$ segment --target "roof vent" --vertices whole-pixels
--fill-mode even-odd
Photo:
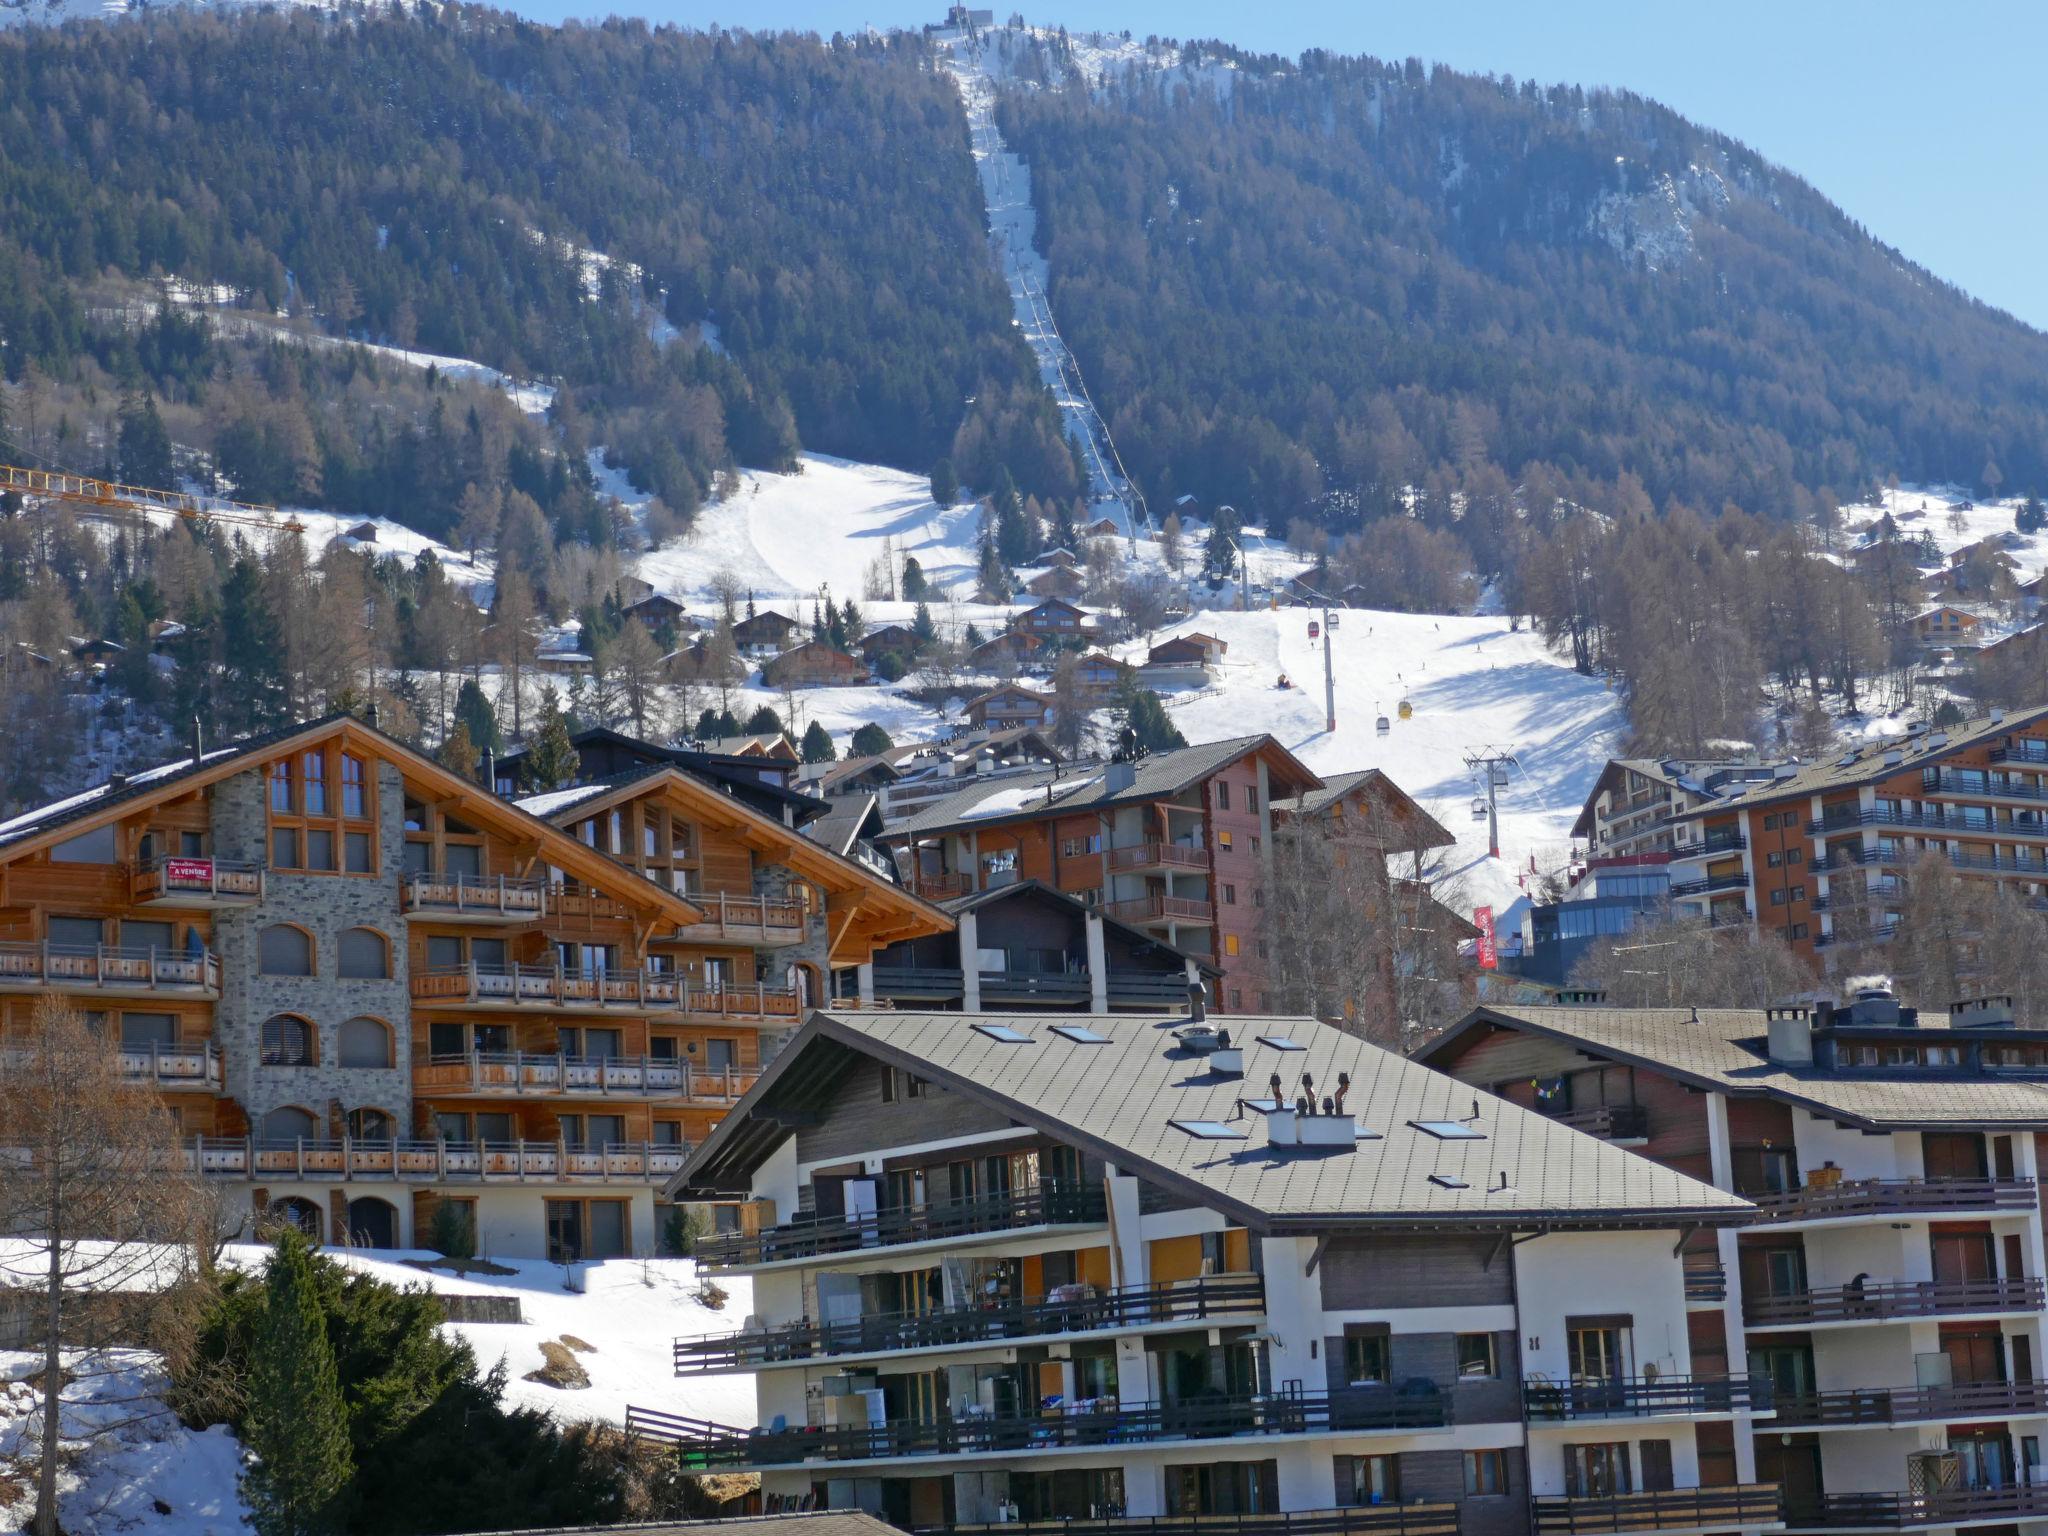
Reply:
[[[1843,755],[1838,761],[1836,767],[1845,768],[1854,766],[1858,759],[1857,752],[1852,751]]]
[[[1783,762],[1772,765],[1771,772],[1773,779],[1785,779],[1795,776],[1800,766],[1795,762]]]
[[[1851,1024],[1864,1026],[1896,1026],[1902,1024],[1901,1009],[1889,977],[1882,976],[1850,977],[1847,983],[1851,996],[1846,1010]]]
[[[1899,749],[1888,749],[1884,752],[1882,761],[1885,767],[1896,767],[1902,765],[1904,753]]]
[[[1931,749],[1944,748],[1948,743],[1948,736],[1946,732],[1934,732],[1928,737],[1927,746]]]
[[[1597,989],[1569,989],[1559,991],[1556,1000],[1558,1006],[1595,1006],[1605,1002],[1605,993]]]
[[[1926,734],[1930,728],[1926,722],[1914,721],[1907,724],[1906,729],[1908,737],[1915,737]]]
[[[1314,1081],[1308,1072],[1300,1075],[1300,1092],[1292,1109],[1280,1102],[1278,1074],[1272,1079],[1275,1107],[1265,1115],[1268,1145],[1274,1147],[1355,1148],[1358,1138],[1357,1122],[1344,1110],[1350,1084],[1348,1073],[1338,1073],[1336,1093],[1323,1097],[1318,1111]]]
[[[110,773],[107,780],[106,788],[109,793],[118,793],[126,789],[129,782],[129,777],[125,772],[120,773]]]
[[[1949,1005],[1949,1023],[1952,1028],[2010,1028],[2016,1025],[2015,1001],[2009,994],[1954,1001]]]
[[[2003,707],[1995,706],[1989,710],[1988,718],[1991,724],[2002,724],[2005,719],[2005,711]]]
[[[1783,1065],[1806,1066],[1813,1062],[1811,1017],[1806,1009],[1797,1007],[1771,1008],[1767,1013],[1768,1039],[1768,1056],[1772,1062]]]
[[[1112,762],[1105,766],[1102,778],[1104,794],[1112,795],[1131,790],[1135,784],[1135,765],[1129,762]]]

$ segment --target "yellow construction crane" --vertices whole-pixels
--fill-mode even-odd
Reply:
[[[118,483],[75,474],[0,464],[0,493],[45,496],[121,512],[141,514],[153,512],[176,516],[189,524],[214,521],[258,527],[273,533],[305,533],[307,528],[298,519],[269,506]]]

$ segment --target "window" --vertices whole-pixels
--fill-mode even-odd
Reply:
[[[1256,786],[1246,786],[1244,793],[1244,808],[1249,813],[1257,813],[1259,806],[1258,791]]]
[[[291,814],[295,809],[292,787],[292,770],[288,760],[279,760],[271,765],[269,772],[270,808],[274,813]]]
[[[880,1094],[881,1102],[888,1104],[897,1102],[899,1097],[899,1071],[895,1067],[884,1065],[881,1069]]]
[[[50,944],[72,949],[97,947],[105,941],[105,930],[101,919],[63,916],[52,916],[47,919],[46,937]]]
[[[1206,1120],[1189,1120],[1176,1119],[1168,1121],[1171,1126],[1196,1139],[1215,1140],[1242,1140],[1247,1138],[1246,1132],[1221,1122]]]
[[[1785,861],[1787,865],[1797,865],[1803,863],[1805,855],[1804,851],[1801,847],[1795,846],[1785,851]]]
[[[272,867],[282,869],[295,869],[300,867],[298,852],[299,844],[298,830],[294,828],[273,828],[270,841]]]
[[[1261,1035],[1256,1037],[1259,1044],[1284,1053],[1304,1051],[1306,1048],[1288,1037],[1279,1035]]]
[[[1587,1498],[1613,1498],[1632,1491],[1627,1442],[1608,1442],[1565,1445],[1566,1492],[1568,1497]]]
[[[339,1065],[346,1068],[389,1068],[392,1064],[391,1032],[380,1020],[360,1017],[343,1022],[338,1033],[337,1048]],[[462,1054],[459,1045],[455,1054]],[[437,1031],[443,1026],[433,1026]]]
[[[1491,1333],[1461,1333],[1456,1336],[1456,1363],[1458,1379],[1463,1380],[1494,1379],[1499,1375],[1495,1336]]]
[[[1385,1324],[1354,1324],[1346,1326],[1343,1343],[1346,1381],[1353,1386],[1389,1382],[1391,1369],[1390,1326]]]
[[[1260,856],[1262,849],[1261,836],[1253,833],[1250,838],[1250,852],[1255,857]]]
[[[1227,852],[1232,850],[1234,845],[1232,832],[1226,830],[1219,830],[1216,834],[1216,839],[1219,850]]]
[[[1256,942],[1256,954],[1261,960],[1269,958],[1268,940],[1260,939]]]
[[[324,754],[318,751],[304,753],[301,762],[301,797],[303,814],[310,816],[324,816],[328,814],[327,786],[325,776],[326,764]]]
[[[1222,888],[1222,899],[1225,904],[1232,905],[1236,904],[1236,891],[1233,883],[1223,883]]]
[[[1504,1495],[1509,1492],[1506,1452],[1499,1449],[1472,1450],[1464,1453],[1464,1490],[1467,1496],[1491,1496]]]
[[[345,818],[359,819],[367,817],[368,811],[365,763],[359,758],[345,752],[341,757],[342,783],[342,813]]]
[[[1412,1128],[1439,1139],[1448,1140],[1485,1139],[1485,1132],[1476,1125],[1460,1121],[1432,1120],[1412,1120],[1407,1123]]]
[[[271,976],[311,976],[315,974],[313,945],[310,937],[304,930],[288,924],[275,924],[261,930],[259,937],[259,972]]]
[[[1087,1045],[1097,1045],[1111,1043],[1110,1037],[1101,1034],[1085,1025],[1060,1024],[1051,1026],[1051,1032],[1073,1043]]]
[[[308,828],[304,835],[305,868],[312,871],[331,872],[336,868],[334,832],[324,828]]]
[[[1780,906],[1786,904],[1788,897],[1788,892],[1783,888],[1770,892],[1769,904],[1773,906]]]
[[[1243,1007],[1243,996],[1242,989],[1234,987],[1230,989],[1230,1008],[1235,1011],[1241,1011]]]
[[[1263,887],[1254,888],[1252,904],[1256,908],[1262,909],[1265,905]]]
[[[298,1107],[286,1107],[273,1110],[265,1115],[261,1123],[262,1137],[267,1140],[314,1140],[317,1132],[317,1121],[311,1112]]]
[[[1766,867],[1771,868],[1779,868],[1783,862],[1783,854],[1777,851],[1771,851],[1766,853]]]
[[[1219,810],[1227,811],[1231,808],[1230,799],[1230,791],[1231,787],[1228,781],[1219,780],[1216,784],[1216,792],[1217,806]]]
[[[1809,936],[1809,925],[1805,923],[1797,923],[1790,926],[1787,935],[1788,939],[1795,940],[1803,940]]]
[[[387,1141],[395,1138],[396,1122],[388,1112],[372,1108],[359,1108],[348,1112],[346,1118],[347,1134],[355,1140]]]
[[[1351,1506],[1398,1504],[1400,1497],[1398,1458],[1392,1454],[1371,1456],[1340,1456],[1336,1458],[1336,1485],[1339,1504]]]
[[[391,971],[389,943],[382,934],[372,929],[359,927],[342,930],[337,951],[339,977],[349,979],[388,979]]]
[[[1573,1381],[1584,1382],[1623,1380],[1631,1374],[1630,1364],[1632,1320],[1622,1316],[1567,1319],[1568,1367]]]
[[[312,1026],[304,1019],[291,1015],[277,1015],[264,1022],[260,1034],[261,1061],[263,1065],[298,1066],[314,1064],[316,1055],[316,1035]]]
[[[971,1028],[991,1039],[1006,1044],[1021,1044],[1032,1043],[1031,1037],[1010,1026],[998,1024],[976,1024]]]
[[[1789,900],[1795,903],[1804,902],[1807,894],[1806,887],[1802,884],[1790,887]]]
[[[173,1049],[177,1043],[177,1022],[175,1016],[168,1014],[125,1012],[120,1017],[120,1040],[124,1050]]]
[[[1240,937],[1235,934],[1225,934],[1224,939],[1224,953],[1228,956],[1237,956],[1240,952]]]
[[[350,831],[344,834],[344,868],[347,873],[366,874],[374,873],[371,838],[367,833]]]

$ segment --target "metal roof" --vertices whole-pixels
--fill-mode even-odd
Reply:
[[[1179,1016],[1087,1015],[1083,1022],[1110,1042],[1082,1046],[1054,1033],[1079,1015],[929,1013],[870,1011],[818,1012],[690,1159],[676,1186],[735,1189],[789,1134],[790,1109],[818,1107],[840,1090],[847,1051],[872,1055],[990,1105],[1014,1119],[1263,1230],[1323,1232],[1349,1227],[1605,1227],[1737,1222],[1751,1207],[1743,1200],[1309,1018],[1214,1017],[1244,1049],[1244,1075],[1224,1077],[1180,1044],[1172,1031],[1190,1021]],[[1351,1078],[1345,1110],[1373,1137],[1330,1149],[1268,1147],[1263,1116],[1241,1101],[1266,1096],[1275,1073],[1290,1104],[1306,1071],[1318,1097],[1335,1092],[1340,1071]],[[1447,1141],[1414,1127],[1417,1121],[1470,1122],[1482,1136]],[[1243,1141],[1202,1139],[1174,1122],[1220,1122],[1245,1133]],[[902,1131],[876,1133],[907,1144],[919,1140],[917,1104],[901,1106]],[[1010,1044],[985,1032],[993,1024],[1029,1038]],[[1297,1049],[1278,1049],[1261,1039],[1287,1038]]]
[[[1323,787],[1291,798],[1274,800],[1272,810],[1299,817],[1316,815],[1361,788],[1382,790],[1393,803],[1395,815],[1409,823],[1417,836],[1398,844],[1399,851],[1421,852],[1456,844],[1457,838],[1413,798],[1379,768],[1369,768],[1324,776]]]
[[[1261,749],[1280,756],[1297,782],[1309,791],[1320,787],[1323,782],[1269,735],[1257,734],[1170,750],[1131,762],[1132,782],[1127,788],[1108,790],[1106,777],[1115,765],[1076,764],[1031,775],[1014,775],[967,785],[958,792],[934,801],[889,829],[889,837],[919,836],[966,826],[980,827],[1040,818],[1049,807],[1063,813],[1167,797],[1179,793],[1239,759]],[[983,804],[998,796],[1006,798],[1000,810]],[[1029,796],[1031,790],[1050,790],[1050,796]]]
[[[2032,709],[2007,712],[2000,719],[1977,717],[1940,730],[1873,741],[1850,753],[1833,753],[1791,775],[1759,784],[1755,789],[1702,809],[1712,812],[1753,807],[1859,785],[1897,774],[1906,768],[1925,766],[2048,719],[2048,705]],[[1900,753],[1899,762],[1887,763],[1887,753]]]
[[[2048,1083],[1987,1078],[1852,1075],[1772,1064],[1767,1055],[1768,1019],[1762,1010],[1528,1006],[1495,1005],[1478,1009],[1417,1053],[1425,1061],[1442,1060],[1473,1032],[1492,1025],[1555,1038],[1599,1056],[1662,1071],[1693,1086],[1737,1096],[1778,1098],[1839,1121],[1871,1129],[1908,1129],[1921,1126],[2048,1127]]]

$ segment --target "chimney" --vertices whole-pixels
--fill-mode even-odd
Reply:
[[[374,697],[368,702],[365,713],[365,723],[373,729],[378,727],[379,721],[378,708]]]
[[[1802,1007],[1775,1007],[1767,1010],[1768,1039],[1768,1053],[1770,1061],[1783,1065],[1802,1066],[1811,1065],[1813,1060],[1812,1035],[1812,1020],[1808,1010]]]
[[[495,750],[486,745],[483,756],[483,784],[487,791],[493,795],[498,794],[495,758]]]
[[[1851,996],[1847,1010],[1850,1024],[1866,1026],[1897,1026],[1903,1023],[1899,1002],[1892,988],[1890,978],[1882,975],[1849,977],[1845,985]]]
[[[1995,706],[1989,710],[1989,722],[1994,725],[2004,723],[2005,717],[2005,711],[2003,707]]]
[[[1192,980],[1187,984],[1188,1006],[1188,1021],[1197,1023],[1202,1022],[1206,1019],[1206,984],[1198,980]]]
[[[1949,1023],[1951,1028],[2011,1028],[2016,1026],[2015,1000],[2008,995],[1959,1000],[1949,1004]]]
[[[129,776],[124,772],[109,773],[106,788],[109,794],[114,794],[123,791],[128,786]]]
[[[196,713],[192,718],[192,760],[195,766],[203,762],[204,753],[203,740],[203,726],[200,718]]]
[[[1122,793],[1135,787],[1135,766],[1128,762],[1111,762],[1105,766],[1103,777],[1103,789],[1106,794]]]
[[[1212,1073],[1217,1075],[1242,1077],[1243,1073],[1243,1048],[1233,1043],[1229,1031],[1225,1029],[1218,1031],[1218,1046],[1209,1055],[1208,1063]]]

